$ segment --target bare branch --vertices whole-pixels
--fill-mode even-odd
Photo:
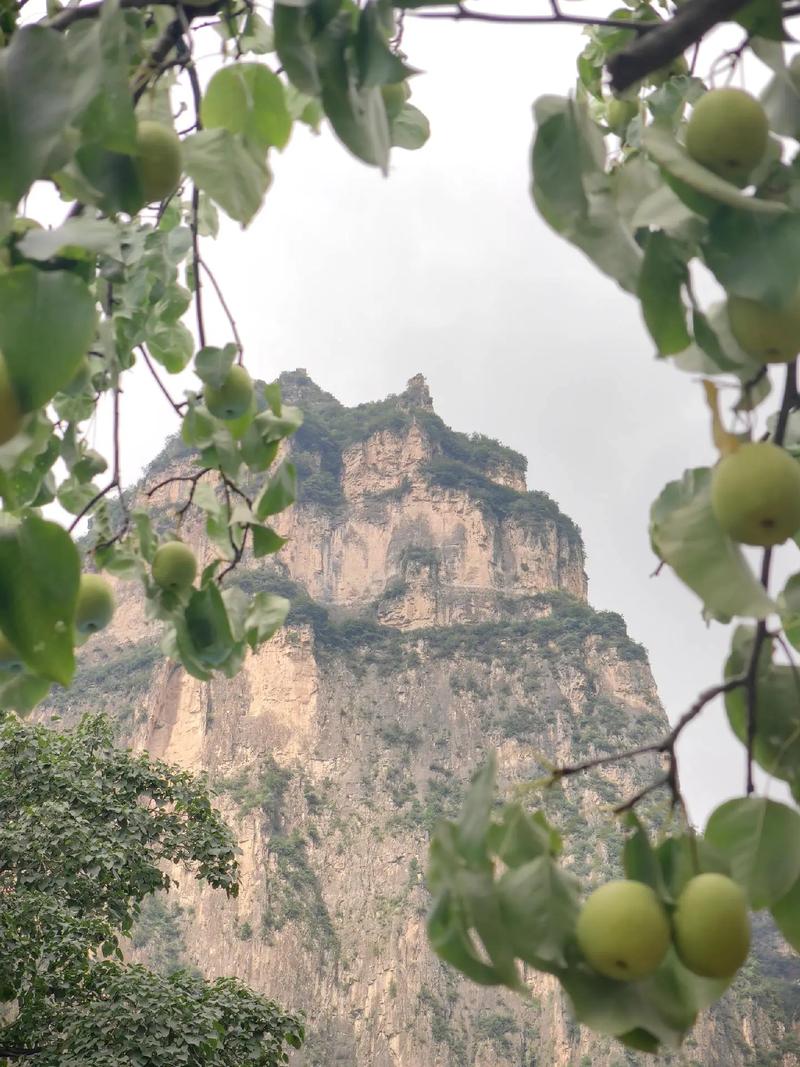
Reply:
[[[151,360],[144,344],[140,344],[138,348],[149,370],[160,390],[170,405],[178,416],[182,418],[182,413],[180,405],[173,399],[157,372]]]
[[[651,32],[656,24],[617,19],[606,19],[598,17],[570,15],[563,14],[555,3],[550,3],[553,13],[549,15],[497,15],[469,10],[460,4],[455,5],[455,9],[451,11],[421,11],[409,10],[405,13],[412,17],[422,19],[461,21],[475,21],[503,25],[570,24],[595,26],[628,30],[643,35]]]

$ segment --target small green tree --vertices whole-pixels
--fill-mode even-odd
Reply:
[[[0,1062],[29,1056],[46,1065],[159,1065],[194,1064],[270,1067],[287,1061],[286,1048],[299,1047],[303,1036],[302,1022],[233,979],[204,980],[179,970],[167,978],[122,961],[120,938],[129,934],[144,898],[173,884],[163,865],[173,863],[214,887],[236,896],[238,872],[232,835],[211,806],[204,781],[141,755],[134,755],[115,747],[110,723],[94,715],[67,734],[6,719],[0,727],[0,997],[15,1006],[0,1029]]]

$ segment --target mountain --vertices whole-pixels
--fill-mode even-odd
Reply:
[[[210,975],[234,974],[308,1017],[308,1042],[296,1067],[617,1067],[647,1059],[575,1026],[557,986],[548,977],[531,973],[531,1001],[464,983],[429,952],[424,927],[429,900],[423,877],[428,836],[438,817],[456,813],[467,782],[490,746],[497,748],[504,787],[541,776],[542,760],[565,763],[659,738],[668,728],[643,648],[629,637],[622,617],[589,606],[581,532],[547,494],[526,489],[526,459],[487,437],[454,432],[435,414],[426,382],[417,375],[402,394],[347,409],[299,370],[280,378],[285,399],[302,407],[307,419],[291,445],[301,484],[300,499],[279,528],[291,541],[271,562],[246,560],[230,577],[247,589],[283,592],[293,600],[288,625],[231,680],[197,681],[161,657],[137,593],[122,584],[113,626],[87,646],[74,689],[54,695],[47,710],[69,724],[85,709],[108,708],[117,718],[120,740],[189,768],[206,771],[241,845],[242,890],[235,902],[184,879],[174,893],[149,903],[135,932],[131,951],[166,969],[188,964]],[[754,953],[734,985],[670,1062],[705,1067],[800,1065],[800,965],[768,926],[758,923]],[[588,883],[619,875],[620,837],[607,813],[659,772],[655,756],[612,767],[532,797],[565,834],[569,866]],[[187,451],[174,439],[149,468],[150,485],[186,470]],[[151,498],[164,524],[183,498],[181,483],[171,483]],[[201,555],[206,550],[202,527],[183,527]],[[651,810],[666,815],[666,797]]]

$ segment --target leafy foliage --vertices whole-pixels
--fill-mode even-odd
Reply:
[[[210,804],[204,781],[139,754],[135,756],[114,746],[110,724],[101,716],[88,716],[73,732],[61,733],[6,717],[0,726],[0,966],[2,999],[17,1008],[0,1029],[0,1058],[7,1048],[37,1049],[37,1059],[46,1064],[110,1063],[187,1064],[255,1064],[268,1067],[285,1061],[285,1044],[298,1046],[303,1036],[299,1021],[231,979],[212,983],[180,971],[163,978],[141,967],[121,964],[120,937],[131,934],[143,901],[173,883],[163,866],[166,860],[181,865],[212,886],[234,896],[238,890],[234,839]]]

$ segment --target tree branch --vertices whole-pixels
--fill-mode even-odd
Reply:
[[[92,19],[98,17],[103,6],[103,0],[96,0],[81,6],[71,7],[60,12],[44,24],[50,28],[60,31],[64,31],[77,21]],[[120,0],[120,7],[124,9],[137,9],[148,8],[152,6],[166,6],[175,8],[180,5],[174,0]],[[189,3],[181,5],[185,8],[187,15],[190,19],[201,12],[205,15],[219,10],[222,6],[222,0],[195,8]]]
[[[553,13],[549,15],[493,15],[488,13],[472,11],[459,4],[455,5],[455,10],[444,12],[407,10],[405,13],[415,18],[426,19],[460,21],[476,21],[504,25],[568,24],[585,25],[628,30],[643,35],[652,31],[656,24],[617,19],[607,19],[599,17],[568,15],[562,13],[555,4],[551,3]]]
[[[622,92],[649,74],[667,65],[689,48],[697,43],[717,24],[728,20],[746,5],[749,0],[690,0],[679,8],[671,19],[654,25],[650,32],[641,36],[609,59],[607,66],[611,79],[611,87],[616,92]]]

